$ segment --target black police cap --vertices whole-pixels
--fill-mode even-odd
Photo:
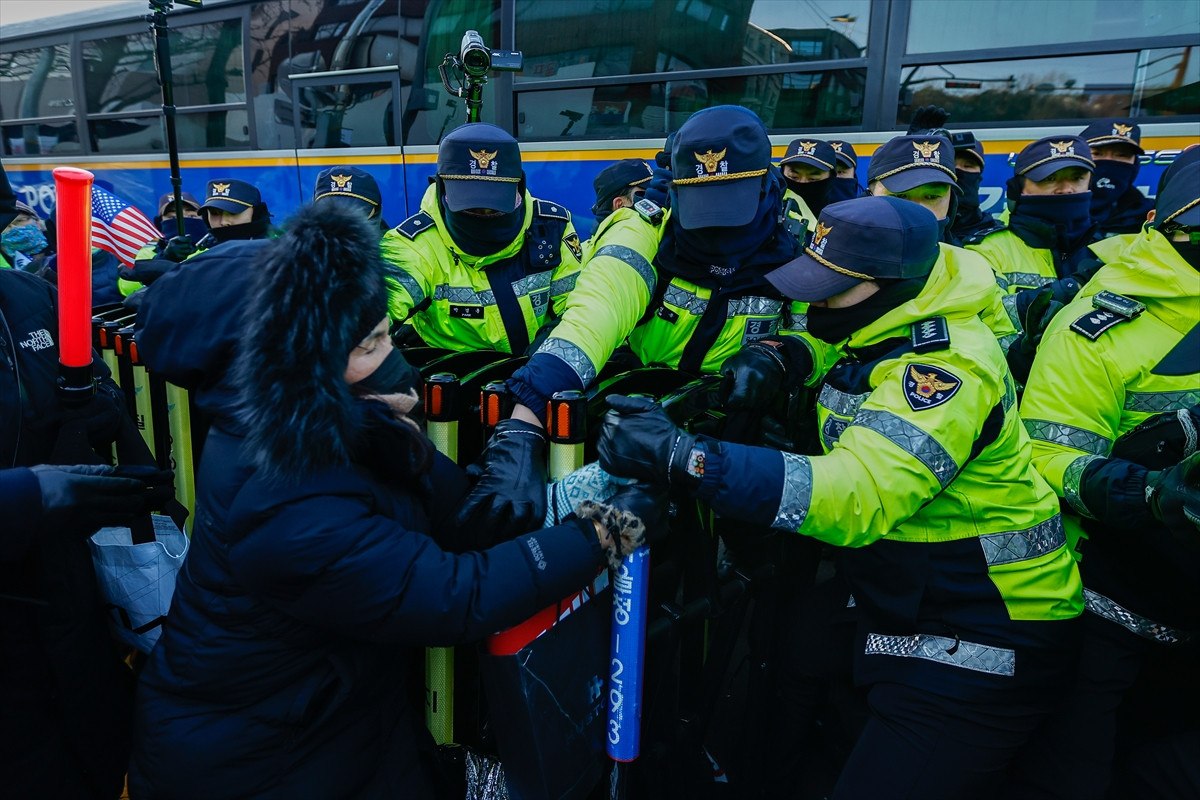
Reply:
[[[347,166],[336,166],[323,171],[317,176],[313,197],[313,203],[328,198],[344,198],[361,204],[369,217],[373,217],[379,213],[382,203],[381,191],[375,178],[369,173],[359,168]]]

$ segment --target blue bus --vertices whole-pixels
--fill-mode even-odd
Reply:
[[[478,30],[491,47],[524,51],[523,71],[494,74],[484,90],[484,119],[511,131],[522,143],[531,191],[570,207],[582,236],[591,231],[592,177],[616,158],[651,156],[690,113],[710,105],[735,102],[757,111],[771,132],[777,155],[800,133],[849,140],[858,149],[860,179],[875,147],[906,127],[914,108],[934,102],[952,112],[950,128],[973,130],[986,147],[983,208],[999,212],[1011,154],[1033,138],[1079,131],[1093,118],[1128,115],[1141,122],[1146,152],[1137,185],[1151,195],[1162,167],[1200,136],[1200,5],[1192,0],[1011,0],[997,4],[968,0],[651,0],[205,0],[201,10],[179,6],[169,15],[184,188],[199,195],[210,178],[238,178],[258,185],[278,221],[309,198],[317,172],[334,164],[353,164],[373,172],[385,191],[384,217],[394,224],[415,211],[434,168],[439,138],[465,120],[465,103],[444,90],[436,67],[468,28]],[[146,2],[132,1],[75,15],[0,27],[0,156],[22,198],[46,214],[54,205],[50,170],[65,163],[86,168],[148,213],[170,182]]]

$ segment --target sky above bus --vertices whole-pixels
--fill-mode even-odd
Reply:
[[[127,0],[0,0],[0,26],[61,16],[123,3]]]

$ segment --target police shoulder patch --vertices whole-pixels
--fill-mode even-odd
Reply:
[[[1092,341],[1098,340],[1100,336],[1113,327],[1121,323],[1129,321],[1133,318],[1105,308],[1094,308],[1071,323],[1070,329]]]
[[[550,201],[537,199],[535,202],[535,212],[538,216],[566,221],[570,221],[571,217],[570,213],[564,205]]]
[[[578,234],[573,231],[563,238],[563,243],[566,244],[570,251],[577,261],[582,261],[582,246]]]
[[[426,212],[420,211],[407,219],[395,228],[396,232],[411,240],[424,231],[435,227],[433,218]]]
[[[961,380],[945,369],[916,363],[909,363],[902,377],[906,400],[914,411],[928,410],[948,402],[957,392],[961,386]]]
[[[951,341],[947,322],[945,318],[940,316],[936,316],[914,323],[911,327],[911,335],[912,347],[915,352],[922,353],[945,349],[949,346]]]

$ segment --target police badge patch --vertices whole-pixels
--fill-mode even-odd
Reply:
[[[578,262],[582,260],[582,247],[579,237],[576,233],[572,232],[562,239]]]
[[[914,411],[926,410],[940,405],[951,399],[958,392],[962,382],[955,376],[943,369],[921,364],[910,364],[902,377],[907,402]]]

